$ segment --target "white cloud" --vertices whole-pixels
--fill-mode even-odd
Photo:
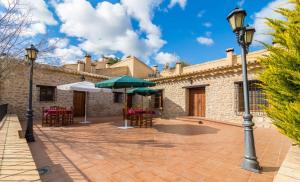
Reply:
[[[184,9],[187,3],[187,0],[171,0],[168,6],[168,8],[172,8],[177,4],[183,9]]]
[[[166,64],[169,63],[167,64],[175,63],[178,59],[179,61],[179,57],[175,54],[173,54],[165,52],[160,52],[155,56],[155,61],[156,59],[157,63],[162,64]]]
[[[95,8],[87,0],[67,0],[63,2],[54,3],[57,14],[62,22],[61,28],[61,32],[65,33],[69,36],[76,37],[80,42],[79,47],[83,48],[86,52],[91,52],[97,55],[111,54],[117,52],[121,52],[126,55],[134,55],[146,61],[151,55],[156,53],[166,42],[161,39],[161,33],[160,28],[152,23],[153,11],[161,2],[161,0],[141,0],[137,1],[133,0],[121,0],[121,2],[113,4],[107,1],[99,2]],[[139,24],[139,30],[134,30],[131,24],[131,17],[137,20]],[[140,32],[145,33],[145,37],[140,37]]]
[[[80,47],[73,45],[71,45],[69,39],[65,38],[54,37],[49,39],[48,40],[49,51],[45,53],[44,54],[41,58],[42,58],[41,61],[45,63],[57,65],[66,64],[76,63],[78,59],[79,60],[80,60],[84,57],[85,53]]]
[[[203,45],[205,45],[209,46],[213,44],[214,44],[214,42],[212,38],[204,37],[198,37],[197,40],[197,42]]]
[[[23,34],[21,35],[30,36],[34,36],[38,34],[45,34],[47,31],[47,25],[57,25],[57,21],[54,19],[53,14],[52,14],[44,0],[20,0],[19,2],[20,4],[18,8],[21,14],[26,15],[28,14],[28,17],[31,23],[29,27],[21,33]],[[6,7],[8,7],[9,3],[10,2],[14,2],[10,0],[0,0],[0,3]]]
[[[151,20],[153,15],[153,9],[157,7],[162,1],[163,0],[138,0],[140,1],[132,0],[121,0],[121,2],[126,8],[129,15],[133,17],[139,21],[139,25],[142,30],[147,32],[148,33],[153,34],[160,35],[160,30],[157,26],[153,24]]]
[[[69,40],[66,38],[59,38],[55,37],[57,38],[50,38],[48,41],[49,46],[53,46],[59,48],[64,48],[68,46],[69,44]]]
[[[203,23],[203,26],[207,28],[208,28],[212,27],[212,23],[210,22],[207,22]]]
[[[79,47],[71,45],[65,48],[59,48],[55,49],[53,53],[54,53],[55,57],[55,58],[59,58],[61,60],[61,64],[65,64],[74,63],[78,60],[80,60],[84,57],[84,53]]]
[[[274,11],[275,10],[280,7],[281,8],[289,8],[289,9],[293,8],[293,5],[289,3],[288,4],[288,0],[276,0],[270,3],[265,7],[258,12],[254,14],[254,26],[256,30],[256,32],[254,36],[254,40],[253,44],[256,46],[262,45],[256,41],[259,41],[267,43],[271,43],[272,41],[272,37],[269,35],[267,34],[270,33],[272,31],[268,26],[265,19],[266,17],[276,19],[283,20],[284,18],[283,16]]]

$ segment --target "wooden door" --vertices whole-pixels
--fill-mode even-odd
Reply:
[[[73,96],[73,103],[74,113],[74,117],[83,117],[85,114],[85,101],[86,95],[85,95],[86,93],[84,92],[74,91]]]
[[[196,116],[205,117],[206,101],[205,100],[205,87],[200,87],[202,88],[198,88],[190,89],[189,92],[189,115],[192,116]]]

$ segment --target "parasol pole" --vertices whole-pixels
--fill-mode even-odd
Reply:
[[[88,93],[86,91],[85,97],[86,95],[85,102],[85,121],[84,121],[86,124],[87,120],[87,102],[88,96],[87,95]]]
[[[125,92],[124,93],[125,98],[124,96],[125,104],[124,102],[125,107],[125,111],[124,115],[125,119],[125,128],[129,127],[128,126],[127,121],[127,92],[126,94],[127,90],[128,89],[124,88]]]
[[[142,111],[143,109],[143,97],[145,96],[141,95],[141,97],[142,103],[141,101]]]
[[[79,123],[86,124],[91,122],[87,121],[87,109],[88,95],[88,91],[85,91],[85,109],[84,113],[85,111],[84,121],[83,121]]]

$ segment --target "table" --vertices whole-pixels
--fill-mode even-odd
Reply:
[[[70,109],[47,109],[43,111],[43,121],[42,125],[44,125],[46,124],[50,126],[57,126],[68,125],[73,123],[73,111]]]

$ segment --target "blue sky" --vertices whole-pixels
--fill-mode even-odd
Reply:
[[[240,6],[246,10],[248,14],[246,22],[257,29],[257,35],[254,39],[270,42],[271,38],[262,34],[269,30],[264,23],[263,17],[282,18],[272,10],[279,6],[287,6],[287,0],[228,0],[224,1],[216,0],[205,1],[193,0],[91,0],[52,0],[48,1],[44,0],[20,0],[31,9],[33,24],[23,35],[32,38],[32,40],[37,40],[41,37],[47,37],[49,44],[57,46],[50,57],[62,63],[70,63],[75,62],[83,57],[86,52],[92,55],[93,59],[99,59],[102,55],[123,57],[125,55],[133,55],[138,57],[150,65],[157,64],[161,66],[166,63],[174,64],[178,60],[184,60],[191,64],[196,64],[216,59],[225,57],[225,49],[233,47],[238,55],[240,52],[234,36],[226,19],[226,17],[233,8]],[[263,48],[257,43],[250,47],[252,51]],[[5,7],[5,0],[0,0],[0,6]],[[51,60],[47,62],[51,64]]]

